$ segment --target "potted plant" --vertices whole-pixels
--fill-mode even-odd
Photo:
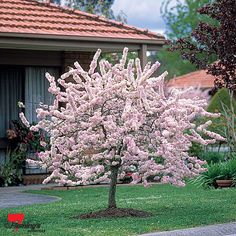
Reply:
[[[220,179],[216,180],[216,182],[217,186],[222,188],[225,187],[231,187],[234,183],[233,179]]]
[[[209,164],[207,167],[207,171],[203,173],[194,180],[193,179],[194,184],[199,185],[205,187],[212,187],[216,188],[221,187],[230,187],[234,185],[234,181],[236,180],[236,159],[232,159],[226,162],[221,162],[213,164]]]
[[[221,171],[220,175],[216,180],[217,186],[220,187],[232,187],[230,186],[234,185],[234,181],[236,177],[236,159],[233,159],[226,162],[222,163],[221,164]]]

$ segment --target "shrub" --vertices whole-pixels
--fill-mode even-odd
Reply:
[[[227,134],[225,132],[227,124],[227,115],[231,115],[225,113],[232,110],[231,105],[233,108],[234,114],[235,116],[236,108],[236,102],[234,98],[233,97],[231,102],[231,97],[229,92],[226,88],[222,88],[213,96],[209,105],[206,111],[213,112],[221,113],[222,115],[223,116],[216,118],[211,118],[212,122],[212,124],[213,125],[209,126],[209,130],[219,133],[223,136],[227,136]]]
[[[236,101],[232,92],[224,88],[222,88],[214,95],[207,109],[208,112],[217,112],[221,114],[221,116],[219,117],[211,118],[212,123],[213,124],[209,125],[209,130],[218,133],[222,136],[225,137],[225,141],[221,142],[223,141],[218,142],[219,148],[222,144],[226,143],[230,150],[229,156],[232,156],[232,152],[236,152],[236,137],[235,133],[236,133],[235,129],[236,125]],[[198,117],[195,122],[196,124],[197,125],[206,121],[206,118],[202,118]]]
[[[6,162],[2,165],[0,167],[0,187],[9,186],[19,185],[21,183],[22,179],[22,166],[25,159],[25,155],[24,152],[23,152],[18,149],[14,149],[16,150],[10,151],[8,152]]]
[[[225,161],[226,159],[225,155],[224,153],[214,152],[202,152],[200,153],[199,153],[198,157],[202,160],[208,161],[206,162],[209,164],[213,164]]]
[[[190,154],[188,155],[200,157],[200,155],[204,152],[203,147],[202,145],[198,143],[192,142],[192,146],[190,148],[188,153]]]
[[[222,105],[222,104],[227,107],[229,108],[230,106],[230,96],[229,92],[226,88],[222,88],[213,96],[209,105],[207,109],[210,112],[219,112],[223,114],[224,112]],[[234,98],[233,103],[234,109],[236,112],[236,102]]]

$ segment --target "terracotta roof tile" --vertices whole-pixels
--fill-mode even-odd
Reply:
[[[205,70],[199,70],[185,75],[174,78],[173,79],[169,81],[168,86],[173,87],[180,88],[191,87],[189,86],[204,88],[212,88],[214,87],[214,83],[215,77],[209,74],[207,74]]]
[[[40,3],[34,0],[0,0],[0,32],[15,33],[29,33],[42,34],[75,36],[115,38],[128,39],[155,40],[164,40],[164,37],[151,32],[147,30],[141,29],[124,24],[95,15],[76,10],[68,9],[51,4]]]

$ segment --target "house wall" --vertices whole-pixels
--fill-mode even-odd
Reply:
[[[48,51],[26,50],[22,50],[4,49],[0,49],[0,65],[8,65],[31,66],[44,66],[61,67],[63,73],[64,72],[68,70],[67,66],[73,67],[74,61],[78,61],[85,70],[87,70],[93,57],[93,53],[89,52],[70,52],[52,51]]]

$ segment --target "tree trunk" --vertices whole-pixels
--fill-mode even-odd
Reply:
[[[111,178],[109,190],[109,191],[108,208],[116,208],[116,200],[115,196],[116,192],[116,188],[118,172],[119,167],[117,166],[111,166]]]

